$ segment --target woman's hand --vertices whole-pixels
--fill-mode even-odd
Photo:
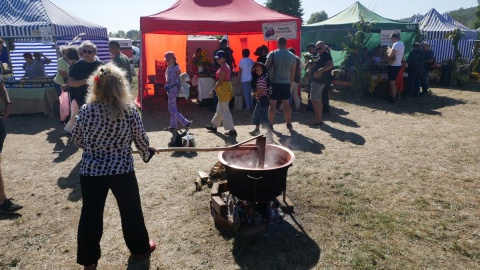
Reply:
[[[159,150],[154,147],[150,146],[149,149],[156,154],[159,154],[161,152]]]

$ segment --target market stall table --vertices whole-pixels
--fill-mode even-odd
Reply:
[[[9,94],[10,99],[13,105],[11,114],[25,114],[42,113],[50,117],[54,117],[54,103],[58,100],[58,96],[55,89],[53,87],[39,88],[10,88],[6,87]]]
[[[200,103],[203,99],[207,99],[210,98],[209,95],[210,91],[214,88],[215,84],[215,80],[213,78],[209,77],[199,77],[198,80],[198,101],[200,101]]]

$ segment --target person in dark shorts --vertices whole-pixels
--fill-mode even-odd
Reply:
[[[311,81],[310,90],[311,100],[315,115],[314,119],[308,123],[310,125],[322,125],[323,107],[322,97],[323,91],[329,90],[327,87],[331,84],[333,77],[332,79],[331,71],[334,67],[332,58],[323,41],[318,41],[315,45],[315,49],[318,54],[317,54],[315,62],[315,66],[310,70],[310,83]]]
[[[390,95],[388,99],[392,104],[397,94],[397,90],[395,82],[398,74],[401,68],[405,48],[404,45],[400,39],[400,34],[397,32],[393,32],[390,37],[393,44],[392,47],[387,50],[387,55],[390,62],[388,70],[388,74],[389,86]]]
[[[271,52],[267,55],[266,68],[273,68],[274,72],[273,78],[270,78],[272,82],[272,86],[269,92],[269,97],[270,101],[269,112],[270,129],[273,130],[274,118],[276,114],[276,109],[277,101],[280,100],[283,106],[283,111],[286,121],[287,128],[292,130],[291,115],[292,111],[289,103],[290,95],[290,86],[294,79],[296,67],[296,58],[286,47],[287,43],[285,37],[279,37],[277,40],[277,45],[278,49]]]

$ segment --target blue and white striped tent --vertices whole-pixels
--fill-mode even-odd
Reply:
[[[96,44],[98,57],[105,62],[110,60],[110,55],[108,49],[108,36],[106,28],[92,23],[72,15],[59,8],[48,0],[0,0],[0,38],[7,39],[14,39],[16,49],[10,53],[10,58],[14,76],[17,79],[23,76],[24,72],[21,67],[24,62],[23,53],[28,52],[38,52],[42,53],[52,60],[51,64],[45,66],[46,72],[49,77],[55,75],[57,67],[57,48],[62,45],[69,43],[73,45],[78,45],[85,40],[89,40]],[[51,32],[53,41],[48,42],[42,41],[41,28],[48,28]],[[81,40],[72,43],[72,40],[80,34]]]
[[[66,12],[55,5],[48,0],[0,0],[0,37],[5,38],[13,38],[17,40],[29,41],[41,39],[41,28],[46,27],[50,27],[53,39],[63,38],[70,39],[84,32],[83,39],[95,39],[108,38],[107,29],[103,27],[74,16]]]
[[[473,30],[459,22],[454,19],[450,16],[448,12],[445,13],[441,15],[451,23],[457,27],[462,30],[465,35],[465,39],[478,39],[479,32],[477,31],[479,30]]]
[[[459,49],[464,59],[471,60],[473,57],[473,53],[472,49],[474,44],[473,40],[478,39],[478,30],[472,30],[459,23],[454,20],[450,16],[446,17],[434,9],[433,8],[424,15],[417,15],[412,17],[411,22],[418,22],[420,31],[424,37],[424,41],[429,43],[434,52],[438,63],[448,59],[452,59],[454,55],[452,41],[446,37],[455,29],[460,29],[465,36],[459,43]]]

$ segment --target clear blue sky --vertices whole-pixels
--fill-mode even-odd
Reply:
[[[141,16],[146,16],[158,13],[168,8],[174,4],[177,0],[107,0],[75,0],[71,1],[61,0],[49,0],[59,7],[76,16],[97,24],[107,27],[109,32],[116,32],[120,30],[128,31],[133,29],[140,30],[139,20]],[[477,0],[396,0],[397,6],[391,5],[395,1],[389,0],[361,0],[360,3],[381,16],[392,19],[398,19],[410,17],[416,14],[424,14],[432,8],[436,9],[441,13],[454,10],[461,8],[470,8],[478,5]],[[355,2],[354,0],[302,0],[302,5],[305,14],[302,20],[307,21],[312,13],[324,10],[330,17],[342,11]],[[267,0],[254,0],[258,3],[263,5]],[[196,14],[192,12],[192,20]]]

